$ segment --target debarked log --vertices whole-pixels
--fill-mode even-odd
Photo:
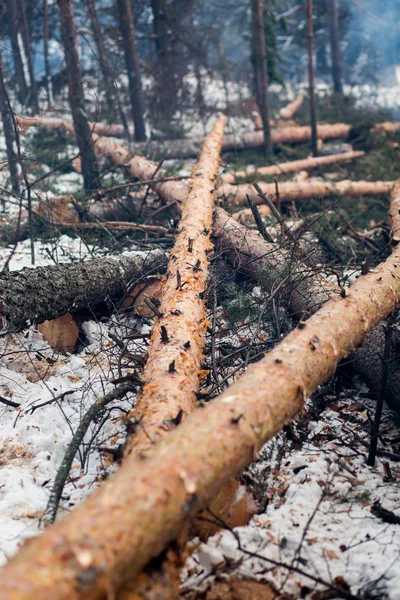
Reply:
[[[326,181],[317,181],[290,182],[279,182],[278,187],[280,201],[300,201],[338,196],[349,196],[353,197],[360,196],[378,196],[390,194],[394,181],[377,181],[373,182],[365,181],[357,181],[345,180],[336,182]],[[252,184],[244,184],[238,185],[224,184],[217,189],[218,196],[225,198],[226,202],[234,206],[238,206],[247,205],[247,195],[255,202],[259,204],[263,202]],[[277,201],[276,187],[275,183],[271,184],[260,181],[259,185],[262,191],[273,201]]]

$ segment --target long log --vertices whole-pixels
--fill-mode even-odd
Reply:
[[[183,203],[179,232],[169,258],[167,275],[162,284],[159,311],[162,316],[155,320],[148,350],[148,357],[142,377],[145,384],[133,410],[129,416],[136,426],[126,445],[126,455],[132,454],[143,457],[154,444],[158,443],[196,408],[198,403],[196,393],[199,389],[201,368],[207,324],[206,313],[206,293],[209,276],[209,255],[213,245],[210,238],[212,229],[214,200],[214,182],[218,174],[220,152],[226,119],[221,116],[215,124],[212,132],[205,140],[197,163],[193,171],[192,184]],[[177,584],[179,577],[165,577],[165,572],[158,572],[150,579],[157,584],[159,578],[167,585],[175,587],[175,596],[178,592]],[[129,597],[128,590],[135,588],[135,582],[130,582],[118,598]]]
[[[66,131],[74,135],[75,133],[73,123],[67,119],[62,118],[39,116],[26,116],[18,115],[16,117],[16,121],[21,130],[24,131],[30,127],[34,126],[38,127],[39,126]],[[99,135],[114,137],[120,137],[124,136],[125,132],[123,125],[97,122],[98,123],[90,123],[90,127],[93,132]]]
[[[245,375],[211,403],[189,415],[185,422],[151,450],[144,459],[131,454],[118,472],[114,475],[82,505],[39,537],[28,541],[0,572],[0,586],[4,600],[27,600],[50,597],[54,600],[92,600],[114,594],[123,583],[141,570],[145,564],[179,534],[185,522],[212,498],[229,479],[248,465],[265,442],[298,414],[309,394],[332,376],[338,363],[363,341],[367,333],[391,312],[400,299],[400,249],[399,245],[390,257],[373,271],[357,280],[346,296],[329,301],[300,328],[296,329],[258,363],[251,365]]]
[[[324,181],[280,182],[278,188],[280,201],[296,201],[309,200],[315,198],[325,198],[337,196],[378,196],[390,194],[394,181],[374,181],[376,182],[343,180],[338,182]],[[259,204],[263,202],[252,184],[243,184],[239,185],[223,184],[218,188],[217,192],[219,197],[225,198],[227,203],[233,206],[241,206],[247,204],[247,195],[256,203]],[[276,185],[263,182],[260,182],[259,185],[262,191],[273,201],[277,201],[276,190]]]
[[[130,283],[147,274],[154,273],[166,265],[166,258],[161,251],[153,251],[146,254],[135,252],[63,265],[54,265],[32,269],[26,267],[20,271],[4,271],[0,276],[0,334],[22,331],[28,325],[54,319],[69,312],[96,305],[109,298],[117,298],[123,295]]]
[[[314,270],[297,258],[290,248],[281,248],[264,240],[258,232],[248,229],[220,207],[215,213],[214,232],[218,249],[224,253],[235,268],[239,268],[268,292],[277,280],[285,280],[285,286],[282,290],[282,299],[287,301],[297,316],[314,313],[329,299],[340,295],[341,291],[337,285],[318,274]],[[385,341],[385,330],[383,325],[379,324],[367,336],[363,344],[350,355],[348,362],[353,372],[361,376],[373,390],[380,391],[382,376],[382,359]],[[386,399],[391,408],[400,413],[400,361],[391,361],[386,390]]]
[[[209,253],[213,246],[210,239],[213,218],[214,196],[213,190],[219,167],[219,158],[226,118],[221,116],[214,126],[212,133],[206,138],[197,163],[193,171],[192,184],[183,203],[179,231],[169,258],[167,275],[162,285],[160,312],[162,316],[155,321],[148,351],[148,358],[143,375],[145,386],[130,416],[139,425],[129,441],[128,451],[140,455],[163,438],[169,430],[196,408],[205,336],[207,326],[205,296],[209,275]]]
[[[287,162],[265,167],[255,168],[257,167],[250,167],[244,170],[223,174],[220,179],[224,183],[235,183],[238,178],[245,178],[249,176],[253,176],[278,175],[299,172],[303,170],[309,170],[323,166],[354,160],[365,155],[364,151],[351,151],[346,153],[317,157],[310,157],[306,159]]]

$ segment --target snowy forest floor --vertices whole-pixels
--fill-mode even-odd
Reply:
[[[182,571],[182,595],[186,598],[213,598],[213,583],[243,577],[271,584],[276,597],[321,599],[343,597],[400,599],[400,431],[398,417],[385,407],[375,468],[365,466],[376,397],[361,381],[340,370],[333,382],[317,390],[296,422],[266,445],[259,457],[243,475],[243,482],[252,490],[260,511],[247,526],[219,532],[205,543],[193,539],[193,552]],[[116,310],[80,315],[80,337],[75,354],[56,354],[33,325],[21,334],[7,335],[0,340],[0,563],[14,553],[24,538],[38,534],[54,478],[71,437],[88,407],[113,388],[111,379],[138,368],[128,355],[145,355],[152,319]],[[216,326],[208,333],[203,398],[208,401],[243,372],[244,367],[272,347],[290,328],[290,315],[265,299],[261,289],[214,257],[212,279],[216,293],[210,296],[209,309]],[[312,245],[319,240],[324,272],[343,285],[349,284],[366,257],[372,267],[386,255],[388,199],[364,198],[327,201],[318,199],[299,205],[296,221],[315,221],[304,240]],[[400,177],[399,144],[396,138],[381,140],[368,133],[372,123],[392,119],[399,107],[393,105],[393,90],[376,103],[383,108],[371,110],[372,99],[360,106],[360,97],[341,102],[328,95],[320,100],[319,115],[323,122],[349,122],[353,124],[352,148],[366,150],[368,155],[353,163],[321,169],[312,175],[329,179],[395,180]],[[63,493],[59,517],[73,509],[117,467],[127,427],[126,415],[136,399],[133,394],[110,405],[99,421],[93,423],[77,455]],[[36,265],[74,261],[126,250],[147,251],[156,245],[168,252],[173,238],[153,239],[138,233],[114,232],[60,233],[55,229],[35,239]],[[73,139],[59,132],[31,129],[24,138],[24,153],[31,163],[29,174],[32,183],[77,153]],[[67,164],[34,188],[43,195],[81,194],[82,178]],[[0,250],[0,260],[3,265],[12,252],[9,268],[15,271],[30,265],[30,241],[26,240],[14,246],[4,243]],[[229,167],[264,164],[261,150],[227,154],[222,158]],[[306,157],[310,146],[280,146],[276,152],[276,162]],[[232,108],[231,128],[251,129],[252,122],[239,109]],[[164,164],[172,174],[188,175],[193,161],[169,161]],[[125,182],[122,172],[112,169],[102,179],[104,189]],[[6,198],[1,216],[5,223],[19,208]],[[143,338],[129,341],[123,358],[119,342],[135,333]],[[145,201],[150,213],[160,205],[150,191]],[[131,197],[135,213],[143,200],[144,191]],[[307,105],[296,117],[299,123],[307,123]],[[274,236],[274,221],[267,217],[266,222]],[[193,125],[190,135],[205,133]],[[352,235],[348,223],[362,235]],[[185,116],[189,124],[195,121],[192,114]],[[3,170],[1,185],[8,186]],[[3,400],[19,405],[11,408]]]

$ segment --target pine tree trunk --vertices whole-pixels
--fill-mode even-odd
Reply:
[[[390,194],[394,181],[360,181],[344,180],[339,182],[323,181],[309,181],[295,182],[287,181],[278,183],[279,196],[279,200],[287,202],[292,201],[300,201],[309,200],[315,198],[322,198],[348,196],[378,196]],[[247,205],[247,195],[257,204],[263,204],[263,199],[259,197],[258,193],[252,184],[242,184],[238,185],[224,184],[218,188],[217,192],[220,197],[224,197],[228,205],[237,206]],[[262,190],[274,203],[277,199],[276,190],[276,185],[262,182],[258,184]]]
[[[32,52],[32,48],[30,38],[29,28],[26,13],[25,0],[17,0],[17,9],[19,12],[20,29],[22,37],[26,59],[30,82],[30,92],[29,99],[30,103],[35,110],[38,110],[37,90],[34,72]]]
[[[333,83],[333,88],[336,93],[341,94],[343,93],[342,85],[341,62],[340,40],[339,31],[339,21],[338,0],[328,0],[329,21],[330,29],[331,58],[331,62]]]
[[[313,156],[318,157],[318,146],[317,123],[317,112],[315,88],[314,73],[314,45],[313,22],[313,0],[307,0],[307,34],[308,56],[308,66],[309,88],[310,113],[311,131],[311,139]]]
[[[282,163],[265,167],[250,167],[244,170],[223,174],[219,179],[224,183],[235,183],[238,178],[245,178],[251,176],[254,178],[254,176],[276,175],[292,173],[297,173],[303,170],[309,170],[327,165],[341,163],[365,156],[365,152],[361,151],[349,151],[349,152],[318,157],[310,157],[306,159],[299,160]]]
[[[160,114],[161,128],[168,129],[175,111],[177,96],[176,82],[174,74],[173,64],[169,40],[167,14],[167,8],[165,0],[151,0],[151,4],[153,16],[153,27],[157,59],[154,76],[156,81],[156,88],[155,93],[158,97],[158,101]]]
[[[85,108],[82,76],[80,67],[78,51],[77,38],[73,12],[72,0],[58,0],[61,28],[62,40],[67,68],[68,78],[69,98],[77,142],[81,157],[82,165],[82,171],[85,189],[90,190],[94,189],[99,186],[97,182],[98,176],[98,170],[96,158],[91,139],[91,133]]]
[[[43,51],[44,55],[45,77],[45,85],[48,107],[52,106],[53,100],[53,96],[51,74],[49,58],[49,50],[48,46],[49,38],[48,8],[48,0],[43,0]]]
[[[6,87],[5,76],[1,52],[0,53],[0,110],[3,123],[3,128],[6,142],[7,158],[12,190],[18,197],[20,193],[17,146],[17,143],[13,120]]]
[[[368,332],[391,313],[400,300],[400,246],[391,256],[368,274],[359,278],[346,295],[329,301],[314,315],[289,335],[260,361],[250,366],[246,373],[217,398],[193,413],[174,431],[143,459],[130,454],[120,469],[114,474],[79,507],[35,539],[28,540],[19,552],[0,570],[0,585],[4,598],[27,600],[34,598],[50,598],[60,600],[100,599],[115,594],[124,583],[139,573],[152,557],[157,556],[169,542],[177,537],[189,519],[220,490],[229,478],[237,474],[254,459],[263,444],[301,411],[307,398],[320,385],[331,378],[339,362],[363,341]]]
[[[111,67],[104,44],[102,32],[94,0],[86,0],[88,9],[88,13],[90,20],[97,51],[99,64],[103,79],[106,101],[109,114],[112,115],[114,111],[113,110],[114,103],[113,92],[114,87]]]
[[[263,125],[264,143],[264,150],[267,163],[271,162],[272,152],[272,146],[270,126],[270,116],[268,98],[268,73],[267,52],[265,39],[264,20],[264,16],[263,12],[264,4],[263,0],[252,0],[253,45],[254,49],[255,64],[258,101],[260,108]]]
[[[135,141],[142,141],[146,139],[144,119],[144,108],[139,61],[136,44],[135,29],[131,5],[130,0],[117,0],[120,28],[122,36],[124,54],[128,75],[129,86],[132,114],[135,130]]]
[[[121,297],[132,282],[146,274],[154,273],[167,263],[163,252],[155,251],[148,254],[132,252],[114,256],[64,265],[54,265],[12,272],[4,271],[0,276],[0,334],[18,332],[33,323],[37,324],[47,320],[51,320],[72,311],[95,306],[107,299],[115,299]]]
[[[22,104],[27,104],[29,92],[24,70],[24,67],[21,54],[19,38],[19,17],[15,0],[7,0],[7,18],[11,42],[15,74],[19,92],[19,99]]]

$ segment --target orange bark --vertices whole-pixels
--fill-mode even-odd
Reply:
[[[307,126],[296,127],[278,128],[271,131],[272,140],[274,144],[282,144],[301,143],[311,140],[311,128]],[[224,137],[223,151],[246,148],[255,147],[261,147],[263,144],[263,131],[256,131],[254,132],[246,133],[239,135],[228,135]],[[341,138],[347,138],[351,129],[351,125],[341,123],[337,124],[333,124],[319,125],[317,130],[319,139],[323,140]]]
[[[125,580],[132,577],[172,539],[177,536],[185,521],[218,492],[230,477],[240,472],[254,457],[263,444],[295,416],[303,407],[305,398],[319,385],[331,377],[339,361],[360,344],[370,330],[391,312],[400,299],[400,247],[396,247],[392,255],[372,272],[358,279],[344,298],[340,296],[328,302],[300,328],[296,329],[258,363],[251,365],[245,375],[211,403],[189,415],[183,424],[158,444],[142,459],[131,452],[118,472],[113,476],[81,506],[38,538],[28,541],[20,551],[0,572],[0,587],[4,600],[27,600],[50,597],[54,600],[93,600],[107,594],[111,596]]]
[[[66,119],[50,117],[31,117],[19,115],[16,118],[17,123],[23,132],[31,126],[41,126],[56,129],[63,129],[74,135],[75,133],[73,123]],[[90,127],[93,132],[99,135],[114,137],[119,137],[124,135],[124,126],[117,124],[112,124],[97,122],[99,123],[89,123]]]
[[[289,182],[280,182],[278,186],[280,201],[288,201],[309,200],[313,198],[340,196],[377,196],[389,194],[393,185],[394,181],[375,181],[377,182],[344,180],[339,182],[321,181]],[[217,189],[218,197],[225,197],[228,203],[234,205],[238,206],[247,204],[247,195],[255,202],[259,204],[262,203],[262,199],[258,196],[257,192],[252,184],[244,184],[238,185],[224,184]],[[276,201],[276,185],[262,182],[259,185],[263,192],[269,196],[271,200]]]
[[[366,152],[360,151],[354,151],[344,153],[326,156],[316,157],[311,157],[302,160],[292,161],[270,166],[257,168],[252,167],[244,170],[233,173],[227,173],[221,176],[222,183],[235,183],[238,178],[244,178],[250,176],[281,175],[279,174],[296,173],[305,170],[313,169],[318,167],[352,160],[364,156]]]
[[[390,237],[392,244],[397,244],[400,240],[400,180],[397,180],[393,186],[390,198],[389,220],[390,230]]]
[[[148,352],[149,357],[143,372],[144,388],[130,416],[138,425],[128,444],[128,452],[143,454],[152,444],[158,442],[197,406],[196,392],[199,388],[204,342],[207,325],[204,294],[206,290],[209,276],[209,255],[212,245],[210,238],[214,203],[213,185],[218,173],[220,152],[225,124],[225,117],[219,117],[211,134],[206,138],[193,174],[192,184],[183,203],[179,232],[169,259],[167,276],[162,286],[160,312],[163,316],[155,320]]]

